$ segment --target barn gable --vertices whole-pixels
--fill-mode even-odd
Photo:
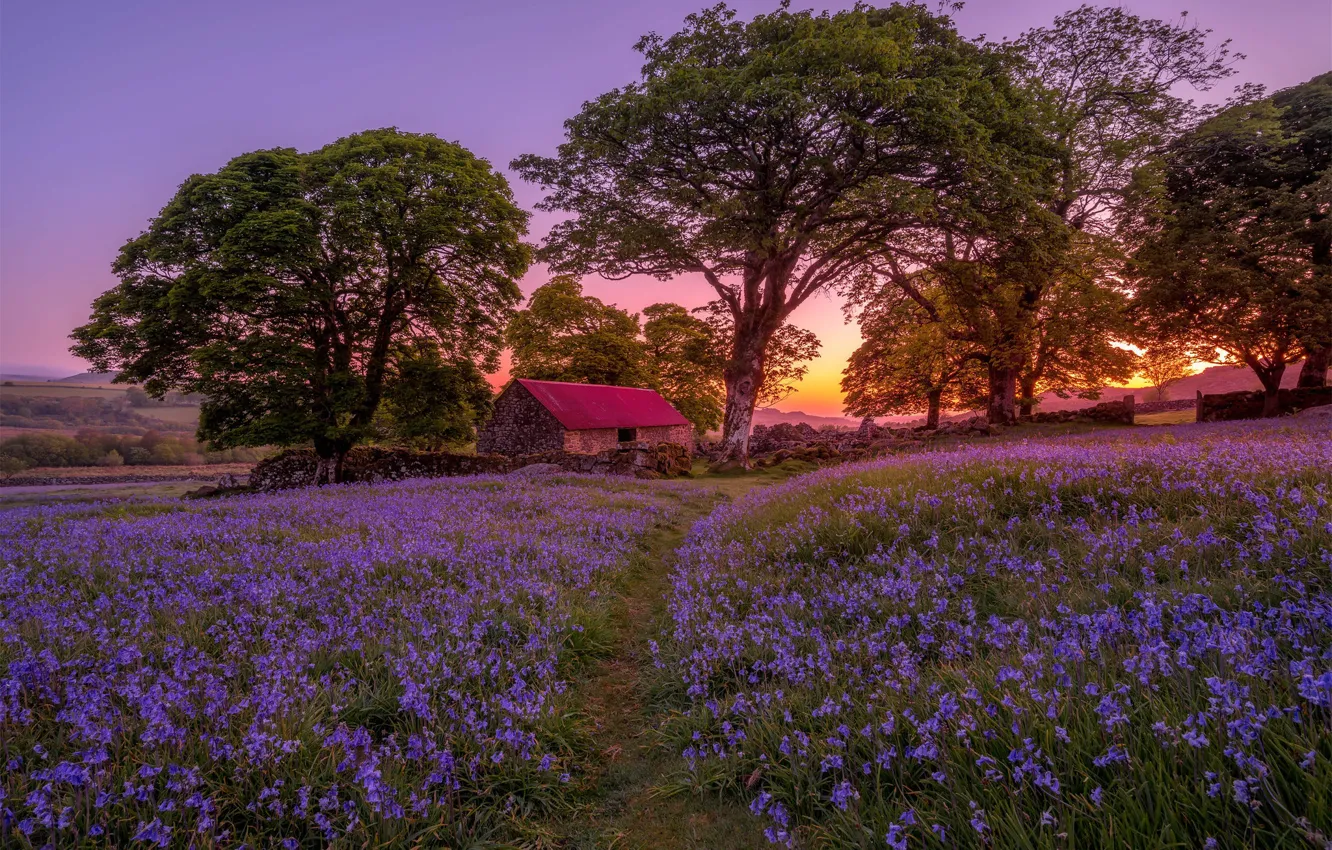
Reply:
[[[478,435],[477,452],[484,454],[532,454],[541,452],[563,450],[565,429],[556,417],[518,381],[510,383],[496,399],[491,417]]]

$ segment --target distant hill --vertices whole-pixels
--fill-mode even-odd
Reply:
[[[68,383],[90,385],[110,385],[119,373],[115,372],[102,373],[84,372],[63,378],[50,380],[53,383]]]
[[[1220,365],[1207,368],[1166,388],[1166,400],[1193,399],[1199,391],[1207,394],[1261,390],[1261,384],[1249,368]],[[1060,399],[1052,393],[1042,395],[1038,409],[1044,411],[1057,411],[1081,408],[1097,403],[1098,401],[1078,398]],[[1148,387],[1107,387],[1102,389],[1100,400],[1113,400],[1129,394],[1133,394],[1137,402],[1156,401],[1154,388]],[[1283,376],[1282,387],[1294,387],[1298,379],[1301,363],[1288,366]]]
[[[775,408],[757,408],[754,414],[753,424],[769,426],[782,423],[799,424],[804,422],[817,429],[826,426],[834,426],[844,428],[857,428],[860,420],[846,417],[830,416],[822,416],[807,414],[802,411],[782,411]]]

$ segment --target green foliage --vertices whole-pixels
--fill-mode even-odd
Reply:
[[[138,383],[155,398],[172,389],[203,394],[199,434],[219,446],[284,445],[312,441],[321,457],[335,458],[368,435],[382,397],[396,374],[393,358],[409,342],[413,350],[432,349],[449,362],[469,360],[485,368],[496,363],[503,325],[520,296],[516,283],[529,264],[528,250],[521,242],[528,216],[514,204],[505,178],[455,143],[387,128],[351,135],[306,155],[284,148],[239,155],[214,174],[191,176],[143,234],[124,245],[113,267],[122,282],[95,301],[91,321],[74,332],[74,352],[102,371],[119,370],[118,381]]]
[[[573,276],[559,276],[537,289],[528,300],[527,308],[515,313],[504,336],[513,353],[511,374],[518,378],[641,387],[652,387],[654,381],[638,336],[640,330],[638,317],[582,293],[581,284]]]
[[[689,420],[700,435],[721,426],[725,393],[722,372],[724,362],[714,328],[679,305],[671,303],[652,304],[644,310],[643,343],[647,359],[653,370],[657,388],[666,399]]]
[[[31,464],[26,459],[7,454],[0,454],[0,477],[9,478],[29,468]]]
[[[957,339],[961,320],[945,295],[926,285],[919,290],[934,310],[929,310],[891,285],[866,305],[860,316],[860,327],[864,342],[851,356],[842,379],[846,413],[860,417],[927,412],[927,424],[937,424],[941,409],[969,409],[984,401],[986,377],[975,346]]]
[[[1140,171],[1136,188],[1139,216],[1135,233],[1139,243],[1131,267],[1137,286],[1135,313],[1146,340],[1177,345],[1198,360],[1229,360],[1251,367],[1272,398],[1286,366],[1305,354],[1332,346],[1332,226],[1327,205],[1332,178],[1332,73],[1268,98],[1254,99],[1254,91],[1170,146],[1159,159]]]
[[[493,406],[493,393],[485,377],[471,360],[445,362],[433,348],[426,347],[420,350],[401,353],[396,357],[396,374],[386,393],[383,419],[392,438],[396,443],[432,451],[466,444],[475,441],[477,424],[488,416]]]
[[[640,79],[590,101],[566,123],[567,137],[554,157],[522,155],[512,165],[522,177],[549,189],[539,208],[568,215],[549,234],[539,255],[557,271],[622,277],[641,273],[664,279],[686,274],[700,274],[720,297],[730,326],[726,365],[726,451],[736,460],[746,455],[749,424],[764,381],[768,345],[790,314],[817,291],[844,284],[856,266],[907,222],[916,220],[925,200],[953,180],[963,160],[1000,166],[1013,160],[1003,149],[1004,136],[1027,126],[1010,115],[1018,96],[1008,84],[1005,55],[962,40],[947,19],[915,5],[865,6],[831,14],[780,10],[742,22],[723,4],[688,17],[682,31],[668,37],[650,34],[635,46],[645,57]]]

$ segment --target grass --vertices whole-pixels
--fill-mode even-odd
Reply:
[[[1183,409],[1185,410],[1167,411],[1137,415],[1135,417],[1135,424],[1149,426],[1171,425],[1192,423],[1196,421],[1196,411],[1192,409]]]
[[[676,788],[755,803],[777,839],[812,848],[884,847],[885,835],[919,846],[943,846],[933,826],[963,846],[1044,847],[1239,847],[1321,846],[1332,831],[1332,716],[1307,699],[1295,669],[1326,652],[1326,553],[1332,549],[1332,471],[1325,434],[1272,426],[1247,437],[1236,429],[1177,430],[1124,445],[1086,440],[1054,453],[995,444],[975,452],[821,472],[743,501],[697,529],[684,551],[672,599],[677,633],[664,646],[660,686],[674,712],[663,732],[687,758],[676,771]],[[1107,721],[1107,693],[1119,702],[1126,721]],[[1112,631],[1098,641],[1087,631],[1102,618]],[[1097,761],[1119,752],[1127,762]],[[1053,662],[1060,645],[1073,655]],[[1036,780],[1057,777],[1053,791]],[[1198,730],[1206,741],[1185,743]]]
[[[769,802],[758,819],[748,809],[765,796],[782,803],[796,847],[883,847],[908,810],[922,822],[947,826],[951,847],[1196,847],[1215,836],[1223,847],[1312,847],[1315,836],[1332,832],[1332,748],[1316,711],[1304,726],[1281,719],[1266,724],[1264,805],[1247,812],[1230,797],[1210,795],[1208,773],[1234,779],[1221,728],[1207,727],[1214,743],[1199,750],[1164,742],[1153,720],[1181,731],[1206,702],[1208,676],[1241,677],[1233,663],[1205,656],[1188,677],[1141,684],[1116,673],[1136,657],[1130,647],[1106,644],[1097,663],[1060,682],[1054,673],[1037,675],[1030,689],[1004,685],[1009,670],[1030,671],[1037,644],[979,646],[958,655],[947,630],[918,620],[942,599],[951,617],[964,597],[974,612],[970,624],[1058,619],[1061,606],[1085,615],[1113,604],[1128,612],[1141,602],[1147,568],[1155,595],[1193,594],[1230,609],[1286,601],[1292,579],[1325,588],[1325,574],[1306,570],[1332,543],[1328,470],[1237,463],[1201,500],[1182,485],[1193,463],[1223,468],[1237,450],[1218,429],[1141,431],[1075,424],[1018,426],[991,440],[966,443],[981,455],[963,464],[952,440],[878,465],[822,470],[798,460],[763,469],[715,474],[696,463],[692,482],[670,484],[659,497],[677,500],[672,512],[624,553],[628,565],[573,610],[578,629],[567,632],[559,675],[571,683],[540,735],[579,767],[564,790],[535,774],[497,775],[483,793],[488,805],[513,807],[412,831],[374,831],[367,846],[517,846],[539,848],[756,848],[768,846],[762,830],[778,823]],[[710,603],[740,642],[752,624],[773,621],[803,624],[792,638],[773,630],[701,679],[713,703],[690,698],[682,672],[706,647],[669,636],[684,591]],[[397,708],[402,693],[386,663],[372,653],[317,659],[317,673],[342,670],[359,682],[335,719],[382,733],[413,731]],[[994,736],[952,723],[935,766],[904,755],[921,743],[914,726],[939,710],[939,695],[970,689],[960,711]],[[1111,679],[1129,688],[1131,724],[1106,731],[1093,703],[1076,699],[1084,685]],[[1012,753],[1039,751],[1037,760],[1064,783],[1056,795],[1015,777]],[[672,583],[724,549],[724,593],[711,596],[713,585]],[[1293,698],[1288,680],[1244,680],[1258,706],[1288,704]],[[1062,462],[1014,455],[1026,440],[1054,446],[1053,437],[1079,440]],[[785,682],[782,658],[827,659],[832,674]],[[616,481],[585,498],[613,510],[646,484]],[[1273,504],[1276,548],[1259,564],[1259,502]],[[1085,476],[1075,471],[1120,436],[1136,445]],[[1212,531],[1222,543],[1187,553],[1188,571],[1162,553]],[[1116,744],[1132,755],[1131,771],[1092,762]],[[1277,446],[1305,439],[1300,431],[1272,429],[1261,438]],[[921,826],[910,833],[910,846],[946,846]],[[299,769],[336,782],[332,764],[316,760]],[[1284,501],[1293,488],[1324,496],[1293,508]],[[985,778],[975,767],[978,758],[993,758],[1003,778]],[[680,754],[700,741],[712,748],[689,767]],[[1062,692],[1057,721],[1044,722],[1051,690]],[[968,801],[979,801],[987,833],[975,833]],[[293,735],[336,710],[321,702]],[[791,752],[793,728],[809,736],[808,754]],[[841,808],[833,799],[841,781],[859,793]],[[1306,533],[1299,510],[1328,525],[1322,532]],[[911,566],[918,586],[908,592],[893,581]],[[311,545],[339,532],[327,527],[303,531]],[[820,760],[834,753],[850,768],[821,769]],[[1071,568],[1059,575],[1030,565],[1051,561]],[[1300,766],[1309,750],[1320,756],[1314,773]],[[775,603],[762,595],[773,587],[793,595]],[[511,484],[488,479],[476,487],[489,493]],[[899,726],[883,732],[884,710],[893,712]],[[125,502],[125,517],[155,505]],[[527,518],[495,514],[495,528]],[[752,699],[748,713],[731,710],[741,697]],[[897,754],[887,765],[876,761],[890,745]],[[910,659],[892,650],[893,640],[911,648]],[[258,819],[246,835],[268,837]],[[896,616],[910,621],[894,632],[886,626]],[[930,775],[936,765],[948,774],[947,784]],[[223,510],[224,501],[188,510]],[[235,787],[238,799],[261,788]],[[918,568],[917,557],[946,569]],[[387,586],[405,578],[390,570]]]

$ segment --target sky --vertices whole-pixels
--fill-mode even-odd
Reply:
[[[109,267],[120,245],[140,232],[189,174],[212,172],[239,153],[281,145],[308,151],[362,129],[391,126],[457,141],[502,170],[519,153],[551,153],[562,138],[562,124],[584,101],[635,78],[641,61],[631,46],[647,31],[669,33],[710,0],[564,0],[509,0],[370,3],[334,0],[194,2],[0,0],[0,373],[71,374],[87,366],[68,353],[68,333],[87,319],[92,298],[117,283]],[[1123,5],[1139,14],[1174,19],[1181,11],[1247,56],[1234,80],[1285,88],[1332,69],[1332,4],[1326,0],[1134,0]],[[840,413],[839,373],[860,339],[833,297],[814,297],[791,320],[820,334],[824,350],[797,391],[779,407],[825,416]],[[970,0],[954,17],[964,35],[1002,38],[1048,23],[1075,0]],[[711,298],[705,285],[694,279],[607,281],[585,278],[585,292],[633,311],[665,299],[695,307]],[[541,191],[510,176],[518,203],[531,210]],[[776,2],[739,1],[732,4],[746,17],[775,8]],[[547,270],[537,265],[523,281],[525,293],[546,282]],[[539,240],[552,221],[538,212],[529,239]]]

